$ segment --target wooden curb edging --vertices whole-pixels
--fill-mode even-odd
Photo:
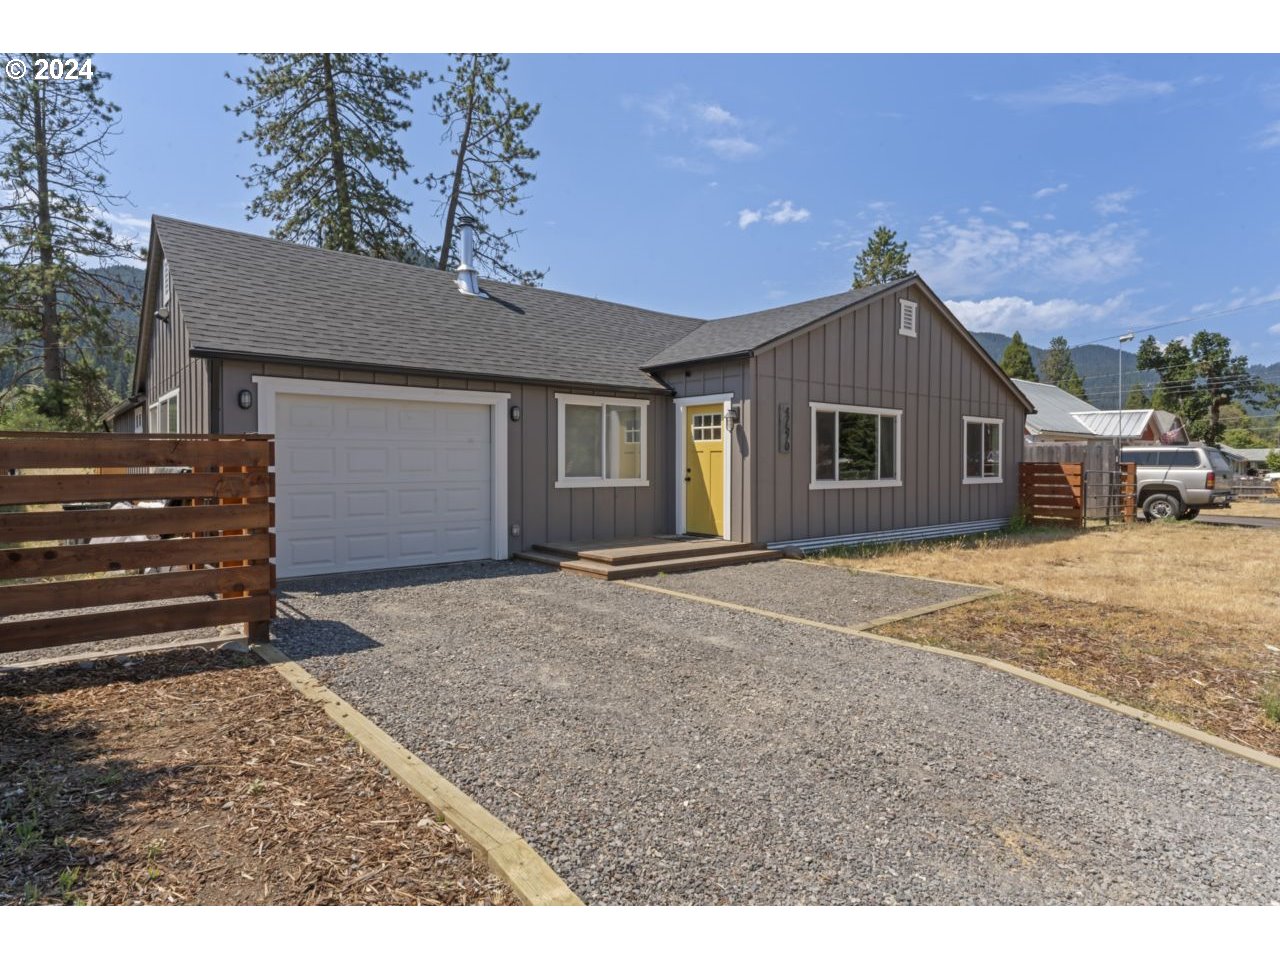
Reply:
[[[1169,720],[1128,705],[997,659],[877,634],[858,627],[845,627],[725,601],[718,600],[632,581],[617,581],[621,585],[775,619],[970,662],[1008,674],[1156,727],[1195,742],[1272,769],[1280,770],[1280,757],[1210,734],[1180,722]],[[899,620],[933,611],[921,607],[918,613],[895,618]],[[1000,592],[995,590],[978,597],[964,598],[959,602],[967,602]],[[947,602],[943,606],[954,606],[955,602]]]
[[[531,905],[581,906],[583,902],[525,840],[480,805],[273,645],[263,644],[250,648],[262,659],[276,669],[303,697],[321,705],[327,714],[367,752],[386,767],[402,783],[424,799],[431,809],[473,846],[492,869],[510,885],[520,902]]]

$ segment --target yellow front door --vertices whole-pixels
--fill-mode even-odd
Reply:
[[[724,509],[724,445],[723,404],[686,407],[685,415],[685,532],[726,537]]]

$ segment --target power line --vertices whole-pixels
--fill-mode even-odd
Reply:
[[[1233,314],[1280,302],[1279,296],[1211,313],[1194,315],[1168,322],[1144,327],[1127,330],[1117,334],[1077,344],[1074,346],[1083,346],[1108,342],[1128,333],[1139,334],[1191,322],[1200,322]]]

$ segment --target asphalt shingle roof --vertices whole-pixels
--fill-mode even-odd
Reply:
[[[154,221],[195,353],[260,357],[328,364],[359,365],[520,380],[576,383],[646,390],[662,389],[661,384],[641,369],[651,357],[707,322],[538,288],[481,280],[488,299],[463,296],[456,288],[454,274],[429,268],[324,250],[158,216]]]
[[[875,297],[892,287],[919,279],[913,274],[904,279],[862,288],[786,306],[706,322],[647,361],[644,366],[649,369],[747,353],[772,341],[858,303]]]

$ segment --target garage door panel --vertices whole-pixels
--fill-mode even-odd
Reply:
[[[375,400],[360,398],[317,398],[279,395],[277,418],[277,477],[278,551],[282,577],[481,558],[493,555],[491,410],[483,405],[454,405],[428,401]]]

